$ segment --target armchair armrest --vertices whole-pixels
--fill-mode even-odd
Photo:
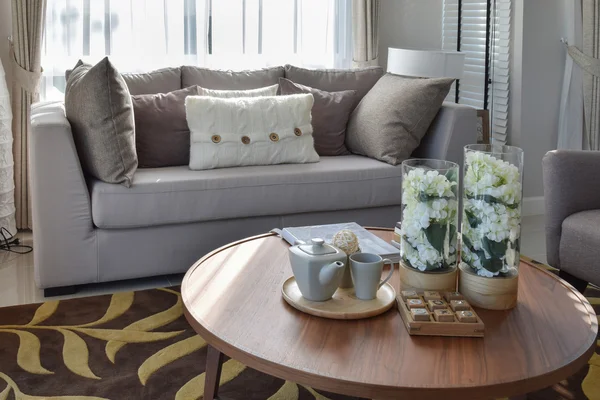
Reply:
[[[463,166],[463,158],[464,146],[477,143],[477,110],[469,106],[447,102],[444,102],[442,107],[433,122],[418,148],[413,152],[412,157],[421,158],[431,158],[451,161]]]
[[[94,282],[98,280],[97,261],[96,236],[92,220],[90,196],[74,143],[69,122],[66,118],[62,102],[37,103],[32,108],[30,148],[30,166],[32,198],[35,279],[38,287],[45,288],[71,285],[84,282]]]
[[[542,160],[545,203],[546,249],[548,262],[555,267],[560,268],[559,248],[563,221],[570,215],[587,210],[600,209],[600,184],[597,178],[597,171],[600,171],[600,152],[589,151],[558,150],[548,152]]]

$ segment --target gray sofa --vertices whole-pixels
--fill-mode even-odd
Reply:
[[[547,153],[543,159],[544,190],[546,214],[546,251],[548,263],[554,267],[560,269],[559,275],[583,293],[589,282],[600,286],[600,268],[598,267],[600,258],[600,192],[596,174],[600,169],[600,152],[590,151],[557,150]]]
[[[51,295],[72,291],[77,285],[184,272],[203,255],[229,242],[279,227],[352,221],[369,226],[393,226],[400,216],[401,190],[401,169],[372,159],[355,155],[323,158],[316,164],[286,165],[233,168],[192,172],[187,166],[152,169],[137,169],[132,188],[102,182],[88,177],[83,173],[62,102],[37,104],[33,106],[30,148],[32,193],[35,278],[37,285]],[[414,156],[462,161],[463,146],[476,141],[476,111],[470,107],[445,103]],[[127,83],[132,94],[164,92],[187,86],[185,75],[174,79],[168,84],[153,81],[153,76],[147,75]],[[238,82],[239,88],[249,88],[242,81]]]

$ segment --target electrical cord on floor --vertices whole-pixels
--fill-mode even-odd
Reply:
[[[32,252],[33,248],[31,246],[25,245],[20,244],[19,238],[12,236],[10,232],[6,228],[2,227],[0,230],[0,251],[5,251],[14,253],[19,254],[26,254]]]

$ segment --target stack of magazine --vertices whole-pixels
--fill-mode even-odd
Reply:
[[[394,229],[393,240],[392,238],[391,244],[397,248],[400,249],[401,237],[401,223],[397,222]]]
[[[378,254],[383,258],[389,259],[393,262],[399,262],[400,257],[398,248],[375,235],[356,223],[352,222],[348,223],[312,226],[296,227],[288,227],[281,230],[277,229],[271,230],[292,245],[298,244],[302,242],[308,242],[313,238],[323,238],[327,243],[331,243],[333,236],[338,232],[345,229],[351,231],[357,236],[361,252]]]

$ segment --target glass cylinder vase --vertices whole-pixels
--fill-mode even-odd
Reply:
[[[520,256],[521,213],[522,201],[523,150],[512,146],[477,144],[466,146],[463,180],[463,197],[461,270],[464,265],[479,276],[492,278],[497,277],[509,278],[517,276]]]
[[[458,192],[459,166],[455,163],[447,161],[430,159],[412,159],[402,162],[402,207],[400,252],[402,262],[406,267],[423,272],[442,272],[456,270],[457,256]]]

